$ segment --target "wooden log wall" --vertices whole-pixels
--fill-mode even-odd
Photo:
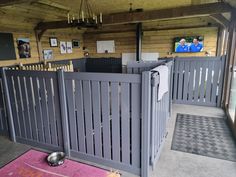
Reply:
[[[204,51],[199,53],[173,53],[173,56],[205,56],[206,50],[212,56],[216,55],[217,38],[218,28],[216,27],[204,27],[202,28],[181,29],[171,30],[145,31],[145,28],[143,34],[142,48],[142,52],[159,52],[161,57],[166,57],[168,52],[173,52],[173,37],[189,36],[194,35],[204,36]],[[131,32],[121,32],[99,33],[94,33],[84,34],[84,45],[88,48],[91,57],[121,57],[122,53],[131,53],[135,52],[136,41],[135,40],[135,31]],[[96,40],[115,40],[115,53],[102,54],[98,54],[96,50]]]
[[[136,35],[135,31],[131,32],[113,33],[96,34],[98,33],[91,34],[93,33],[85,34],[84,35],[84,44],[89,51],[90,56],[93,57],[121,57],[121,54],[124,53],[130,53],[135,52],[136,48]],[[97,52],[96,41],[100,41],[98,40],[114,40],[115,42],[115,53],[102,53],[98,54]]]
[[[43,36],[41,40],[42,50],[47,49],[52,49],[53,51],[53,59],[48,61],[62,60],[69,59],[75,59],[82,58],[83,56],[83,50],[82,52],[83,44],[83,40],[82,33],[84,32],[77,29],[64,29],[62,30],[50,30],[46,32]],[[0,63],[0,67],[2,66],[19,65],[19,63],[25,64],[36,63],[40,61],[39,57],[39,53],[37,48],[37,44],[35,34],[33,30],[27,30],[29,29],[21,30],[16,30],[4,28],[0,28],[0,32],[2,32],[13,33],[15,49],[17,59],[7,60],[1,60]],[[29,38],[30,40],[31,56],[31,58],[24,59],[20,59],[19,56],[17,46],[17,42],[16,42],[18,38]],[[62,41],[69,42],[73,40],[71,39],[75,39],[80,40],[80,48],[73,48],[73,53],[69,54],[61,54],[60,51],[59,42]],[[56,37],[58,41],[58,47],[50,47],[49,41],[49,37]],[[42,52],[41,55],[43,56]]]

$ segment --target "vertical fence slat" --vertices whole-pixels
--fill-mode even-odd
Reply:
[[[111,159],[111,139],[110,122],[110,101],[109,86],[109,82],[101,82],[101,92],[102,110],[102,115],[103,133],[103,144],[104,158],[109,159]]]
[[[2,114],[3,110],[4,109],[0,108],[0,131],[4,131],[4,121],[3,112]]]
[[[53,90],[54,101],[55,109],[55,113],[56,123],[57,131],[58,145],[61,146],[63,145],[63,138],[62,140],[63,135],[62,131],[63,129],[62,122],[66,120],[64,120],[62,120],[62,116],[63,118],[64,119],[64,115],[63,117],[61,113],[61,110],[60,110],[62,106],[60,105],[62,104],[61,101],[58,96],[59,94],[58,83],[56,78],[53,78],[52,80],[53,86],[52,84]],[[66,101],[65,99],[64,101]]]
[[[5,69],[2,69],[1,71],[2,79],[4,94],[6,102],[6,108],[8,121],[10,137],[13,142],[16,142],[16,135],[14,122],[11,106],[11,102],[10,98],[9,91],[8,83],[6,74]]]
[[[205,96],[204,98],[205,94],[206,84],[206,69],[208,68],[208,64],[209,63],[206,62],[202,63],[202,73],[201,78],[200,93],[200,102],[203,102],[201,103],[206,102],[204,100]]]
[[[48,113],[50,126],[51,140],[52,144],[57,146],[58,144],[57,132],[56,127],[55,109],[55,106],[53,100],[53,91],[51,78],[46,78],[45,81],[47,91],[48,95],[47,93],[48,99],[48,108],[49,112]]]
[[[196,69],[195,81],[194,94],[194,102],[198,102],[199,96],[199,82],[201,75],[200,77],[201,73],[201,70],[200,72],[201,68],[200,67],[201,63],[199,62],[197,62]]]
[[[209,63],[208,66],[207,80],[206,87],[206,95],[205,93],[206,101],[205,99],[206,103],[210,103],[211,94],[212,86],[212,73],[214,62],[212,61],[207,62]]]
[[[48,108],[47,103],[47,95],[48,93],[46,89],[45,82],[43,78],[39,78],[40,91],[41,99],[42,116],[42,118],[43,124],[45,136],[45,141],[47,144],[51,144],[51,134],[49,126]]]
[[[179,84],[178,80],[179,72],[179,63],[181,63],[177,60],[175,60],[174,69],[174,84],[173,97],[173,101],[176,101],[177,99],[177,91]]]
[[[17,110],[17,101],[15,92],[15,88],[13,84],[14,82],[14,80],[10,77],[6,76],[8,77],[6,78],[9,92],[10,100],[11,107],[12,111],[12,115],[15,129],[15,132],[16,136],[21,136],[20,122]]]
[[[39,91],[38,78],[32,78],[33,85],[34,89],[33,88],[34,92],[35,107],[36,109],[36,118],[38,131],[39,139],[40,142],[45,142],[44,135],[44,133],[42,121],[42,112],[40,100],[41,98]]]
[[[211,101],[211,102],[215,103],[216,101],[216,95],[218,84],[219,73],[221,72],[219,72],[220,68],[220,62],[216,61],[215,63],[214,61],[214,66],[213,70],[214,68],[214,73],[212,86]]]
[[[221,67],[219,82],[219,88],[218,93],[217,106],[220,107],[221,105],[222,96],[223,84],[224,74],[225,62],[226,56],[222,56],[221,59],[221,63],[220,61]]]
[[[38,132],[36,117],[35,106],[35,102],[33,98],[33,90],[34,90],[31,78],[30,77],[26,77],[26,86],[28,95],[29,109],[30,118],[31,122],[32,132],[32,136],[33,140],[38,141]]]
[[[136,166],[136,167],[140,167],[140,132],[141,124],[140,126],[141,120],[141,106],[140,101],[141,101],[140,97],[136,96],[141,94],[141,89],[139,84],[132,84],[131,87],[131,126],[131,131],[132,137],[131,135],[132,147],[132,164]]]
[[[0,74],[0,134],[3,134],[8,131],[5,130],[7,130],[5,124],[6,118],[4,114],[5,110],[4,105],[4,97],[2,84],[2,80],[1,73]]]
[[[121,121],[121,131],[122,145],[121,143],[122,148],[121,153],[122,151],[122,162],[124,162],[128,164],[130,164],[130,98],[130,92],[129,83],[121,83]]]
[[[156,111],[157,105],[157,93],[158,95],[157,89],[157,85],[155,84],[156,85],[152,85],[151,96],[151,114],[151,118],[150,123],[151,133],[150,137],[151,137],[150,141],[151,151],[151,165],[153,165],[154,161],[155,152],[157,144],[158,139],[159,141],[158,134],[158,129],[156,129],[154,128],[158,126],[158,119],[156,119],[161,117],[157,115],[160,113],[160,109],[159,111]]]
[[[102,157],[102,148],[101,131],[101,105],[100,92],[101,94],[100,87],[100,83],[97,81],[92,81],[92,95],[93,109],[94,127],[94,135],[95,151],[95,155],[99,157]]]
[[[94,154],[94,149],[93,134],[92,111],[91,94],[91,88],[90,81],[83,81],[83,91],[84,95],[83,96],[85,112],[85,119],[86,127],[85,125],[86,131],[86,135],[87,153],[88,153],[92,155]]]
[[[77,114],[77,119],[78,117],[77,123],[78,131],[77,129],[79,144],[79,151],[85,153],[86,153],[85,138],[85,126],[84,128],[85,123],[84,118],[85,120],[84,113],[83,97],[82,82],[83,81],[77,80],[75,82],[75,93]]]
[[[73,80],[67,80],[65,81],[66,91],[67,99],[68,109],[69,121],[70,139],[71,149],[76,150],[77,152],[78,148],[78,144],[77,131],[77,127],[75,111],[75,101],[73,85]]]
[[[119,102],[120,104],[119,95],[119,83],[112,82],[111,85],[111,102],[112,120],[112,154],[113,160],[118,161],[120,161],[120,107]]]
[[[184,82],[183,95],[183,99],[186,103],[187,99],[188,91],[189,79],[189,75],[190,61],[186,61],[185,63],[184,70]]]
[[[22,98],[20,94],[20,88],[19,77],[14,77],[13,79],[14,81],[16,96],[17,113],[19,117],[19,123],[20,127],[21,135],[23,138],[26,138],[26,129],[25,124],[23,111],[22,106],[23,102],[22,104]]]
[[[195,79],[194,76],[196,75],[194,75],[196,63],[195,61],[190,61],[190,72],[189,81],[188,96],[188,101],[192,102],[193,100],[193,87],[194,79]]]
[[[28,96],[27,92],[28,94],[28,89],[26,87],[26,82],[25,78],[21,77],[20,79],[21,87],[22,98],[23,102],[22,100],[23,106],[22,104],[24,111],[25,120],[26,132],[26,136],[27,138],[32,139],[32,135],[31,120],[29,112]]]
[[[180,66],[179,67],[179,73],[178,88],[178,100],[182,100],[183,98],[183,82],[184,84],[183,80],[184,82],[183,77],[184,73],[183,72],[185,62],[179,62]]]

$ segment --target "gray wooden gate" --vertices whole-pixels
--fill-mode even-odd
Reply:
[[[166,131],[166,124],[169,117],[169,94],[170,90],[166,93],[163,96],[161,100],[158,100],[158,96],[160,76],[158,72],[154,71],[152,71],[151,78],[152,82],[151,83],[151,121],[150,125],[151,125],[150,145],[151,151],[150,150],[151,157],[151,159],[150,157],[152,167],[154,167],[158,159],[159,159],[160,153],[164,143]]]
[[[7,136],[9,135],[8,128],[7,114],[6,110],[6,106],[4,94],[3,89],[2,74],[0,71],[0,135]]]
[[[141,61],[129,62],[127,66],[127,72],[130,74],[140,74],[145,71],[149,71],[156,67],[161,65],[165,65],[168,67],[169,75],[169,82],[168,80],[169,86],[169,92],[167,93],[169,96],[169,113],[171,116],[172,108],[172,99],[173,81],[173,75],[174,63],[174,59],[172,58],[165,59],[163,58],[164,59],[160,59],[157,61]]]
[[[22,143],[27,144],[54,151],[63,149],[62,134],[62,126],[60,112],[59,98],[57,78],[57,72],[26,71],[21,71],[5,70],[6,77],[10,100],[11,107],[12,111],[12,117],[14,124],[15,137],[16,141]]]
[[[69,128],[70,140],[70,152],[71,156],[97,163],[109,166],[114,168],[128,171],[138,175],[140,174],[141,164],[141,110],[141,75],[137,74],[112,74],[90,73],[64,73],[65,81]]]
[[[202,57],[180,58],[175,58],[174,72],[173,103],[188,104],[201,105],[212,106],[216,106],[220,107],[221,105],[222,88],[223,84],[223,79],[225,60],[225,56],[220,57]]]

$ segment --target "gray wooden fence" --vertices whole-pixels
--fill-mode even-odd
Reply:
[[[3,89],[2,74],[0,71],[0,135],[7,136],[9,135],[8,128],[7,116],[6,107],[4,94]]]
[[[65,81],[69,126],[70,140],[71,144],[70,146],[71,156],[107,165],[112,167],[129,171],[136,174],[140,174],[141,162],[141,140],[140,142],[141,132],[140,130],[141,126],[141,75],[137,74],[111,74],[89,73],[64,73]]]
[[[10,137],[14,141],[54,151],[65,151],[69,157],[74,157],[107,166],[113,168],[123,170],[144,177],[149,177],[149,165],[154,165],[159,156],[164,139],[166,128],[166,120],[169,114],[169,97],[167,92],[159,103],[156,98],[159,84],[159,75],[150,71],[146,71],[141,74],[82,73],[68,73],[61,71],[56,72],[38,71],[29,71],[3,70],[3,85],[6,101],[10,133]],[[156,78],[156,84],[152,86],[152,78]]]
[[[16,71],[6,70],[5,73],[6,73],[7,83],[11,106],[15,132],[16,142],[24,143],[43,148],[50,150],[62,150],[63,145],[62,138],[62,126],[61,121],[58,89],[57,76],[56,72],[28,71]]]
[[[221,102],[222,90],[224,69],[225,61],[225,56],[220,57],[202,57],[180,58],[175,59],[174,76],[173,103],[189,104],[200,105],[212,106],[216,106],[221,107]]]

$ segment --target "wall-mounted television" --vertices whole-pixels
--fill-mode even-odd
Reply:
[[[175,37],[174,40],[174,52],[179,53],[184,53],[199,52],[203,51],[204,43],[204,37],[202,36],[186,36],[184,37]]]

